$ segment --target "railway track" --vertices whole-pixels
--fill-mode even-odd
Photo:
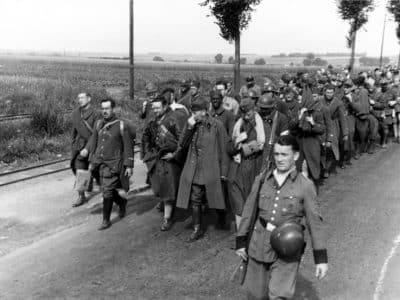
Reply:
[[[32,114],[26,113],[22,114],[18,114],[8,115],[0,115],[0,124],[1,122],[14,121],[19,120],[30,119],[32,118]],[[63,112],[64,114],[68,114],[72,112],[72,110],[68,110]]]
[[[0,187],[9,185],[25,181],[44,176],[65,171],[70,169],[69,163],[70,159],[61,159],[37,165],[6,172],[0,173]],[[134,154],[140,153],[140,144],[135,144]]]

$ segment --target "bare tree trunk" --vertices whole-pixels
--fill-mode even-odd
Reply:
[[[236,93],[238,93],[240,89],[241,82],[240,81],[240,33],[235,41],[235,56],[234,75],[234,88]]]
[[[352,75],[354,70],[355,54],[356,38],[357,32],[354,32],[352,38],[352,42],[351,53],[350,62],[349,64],[350,70],[349,70]]]

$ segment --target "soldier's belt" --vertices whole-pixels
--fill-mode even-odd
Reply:
[[[276,227],[276,226],[272,224],[263,218],[261,217],[259,217],[259,219],[261,226],[265,228],[267,231],[272,232]]]

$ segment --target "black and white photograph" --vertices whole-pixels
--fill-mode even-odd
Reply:
[[[399,300],[400,294],[400,0],[12,0],[0,0],[0,300],[94,299],[173,300]]]

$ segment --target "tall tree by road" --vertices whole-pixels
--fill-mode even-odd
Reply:
[[[230,42],[235,42],[235,54],[234,77],[234,82],[235,90],[238,92],[240,88],[240,39],[241,31],[247,27],[251,19],[251,14],[254,10],[254,6],[258,5],[262,0],[206,0],[200,3],[201,6],[209,6],[211,13],[216,19],[216,23],[220,28],[220,35],[226,40]]]
[[[389,0],[387,7],[389,11],[393,16],[396,23],[397,23],[396,34],[396,35],[400,43],[400,1],[398,0]],[[398,66],[400,69],[400,53],[399,51]]]
[[[347,45],[351,50],[351,54],[349,66],[352,73],[354,66],[355,54],[356,36],[359,29],[368,22],[368,14],[374,9],[374,5],[373,0],[338,0],[338,9],[342,19],[347,21],[350,23],[350,27],[349,34],[347,38]]]

